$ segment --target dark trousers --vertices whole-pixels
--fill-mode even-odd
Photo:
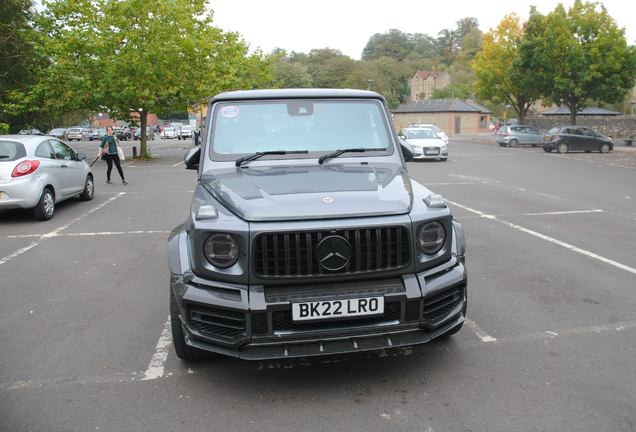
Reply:
[[[119,157],[117,153],[108,153],[104,155],[104,157],[107,163],[108,168],[107,169],[107,181],[111,181],[111,176],[113,161],[123,182],[125,180]]]

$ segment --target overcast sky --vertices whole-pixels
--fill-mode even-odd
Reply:
[[[497,27],[506,14],[516,12],[524,21],[528,18],[531,5],[536,5],[540,13],[547,14],[555,9],[559,0],[515,0],[511,1],[473,0],[382,1],[374,0],[361,1],[339,0],[306,1],[292,0],[222,0],[211,0],[210,4],[214,12],[214,24],[223,30],[239,32],[252,49],[259,47],[267,54],[277,47],[290,51],[309,53],[310,49],[330,48],[339,50],[353,59],[358,60],[370,37],[377,33],[384,33],[391,29],[397,29],[405,33],[424,33],[436,38],[442,29],[455,29],[457,21],[463,18],[474,17],[478,19],[480,29],[485,32]],[[625,28],[628,44],[636,44],[636,0],[605,0],[603,4],[619,26]],[[406,8],[419,7],[422,12],[417,15]],[[562,1],[567,10],[575,0]]]

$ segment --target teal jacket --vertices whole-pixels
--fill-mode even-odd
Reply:
[[[102,139],[100,147],[102,147],[104,152],[107,153],[114,154],[112,153],[117,153],[117,149],[115,137],[114,135],[112,136],[104,135]],[[108,143],[108,149],[106,149],[105,144]]]

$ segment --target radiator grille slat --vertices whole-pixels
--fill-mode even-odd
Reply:
[[[331,275],[336,274],[354,274],[385,271],[402,268],[408,265],[410,261],[410,242],[408,230],[404,227],[360,228],[359,229],[328,231],[273,233],[263,233],[256,236],[254,243],[254,271],[257,276],[263,278],[290,278]],[[316,248],[323,238],[334,234],[347,239],[351,246],[351,256],[349,262],[342,269],[333,271],[327,270],[320,266],[316,257]]]

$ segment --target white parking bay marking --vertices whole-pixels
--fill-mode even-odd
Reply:
[[[164,329],[157,344],[155,353],[146,371],[145,371],[143,380],[151,380],[161,378],[164,374],[165,363],[168,355],[168,349],[172,342],[170,327],[170,316],[164,325]]]
[[[474,322],[468,319],[465,319],[465,322],[468,327],[484,342],[495,342],[498,340],[497,339],[489,335],[485,332]]]
[[[80,216],[72,220],[58,228],[48,233],[44,234],[40,236],[40,240],[33,243],[32,244],[13,253],[0,260],[0,265],[5,263],[27,251],[38,245],[41,241],[48,238],[57,236],[61,231],[67,228],[74,223],[80,220],[105,206],[121,196],[125,195],[125,192],[121,192],[103,203],[84,213]]]
[[[529,229],[500,219],[493,215],[488,215],[484,213],[451,201],[447,200],[445,201],[458,207],[477,214],[483,217],[503,224],[510,227],[521,231],[539,238],[566,248],[575,252],[585,255],[589,257],[611,265],[634,274],[636,274],[636,269],[609,259],[589,251],[577,247]]]

